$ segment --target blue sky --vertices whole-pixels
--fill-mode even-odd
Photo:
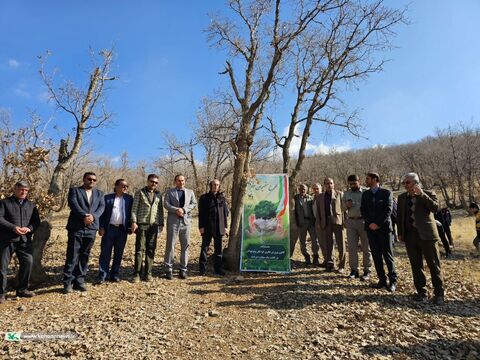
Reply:
[[[92,135],[90,142],[96,148],[96,154],[114,158],[127,150],[132,160],[157,158],[163,145],[161,133],[166,130],[181,136],[188,133],[202,99],[223,86],[225,80],[218,74],[223,68],[224,54],[208,46],[205,30],[210,22],[208,14],[225,11],[224,2],[215,0],[165,1],[66,1],[0,0],[0,107],[10,110],[15,124],[24,124],[28,119],[28,110],[35,110],[46,119],[53,115],[53,107],[46,102],[45,90],[39,78],[37,56],[49,49],[52,53],[48,66],[59,68],[61,76],[85,86],[89,65],[88,48],[100,49],[114,45],[117,56],[112,73],[118,76],[108,97],[108,106],[115,114],[113,127]],[[386,4],[401,7],[409,4],[408,16],[411,25],[398,27],[394,44],[399,47],[386,55],[391,60],[382,73],[374,75],[355,92],[344,95],[350,108],[360,108],[367,139],[356,139],[335,129],[326,137],[322,127],[318,126],[312,131],[311,152],[333,147],[360,148],[381,144],[395,144],[413,141],[434,133],[434,129],[463,121],[474,121],[478,126],[480,117],[480,21],[480,1],[476,0],[419,0],[415,1],[391,0]],[[288,118],[288,113],[278,116],[280,128],[284,127]],[[55,121],[60,123],[65,117],[57,112]]]

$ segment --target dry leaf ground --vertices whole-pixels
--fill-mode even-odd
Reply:
[[[474,220],[458,213],[454,220],[453,232],[456,242],[455,259],[443,261],[448,302],[443,306],[414,303],[409,297],[414,291],[408,260],[401,244],[396,247],[399,281],[397,293],[369,289],[363,282],[347,279],[344,275],[327,273],[318,268],[307,268],[297,261],[291,274],[268,274],[248,273],[239,278],[237,274],[229,274],[225,277],[199,276],[197,270],[199,238],[196,233],[191,245],[191,267],[189,279],[168,281],[160,278],[165,236],[161,235],[157,252],[156,276],[154,282],[133,284],[128,281],[133,263],[134,239],[130,235],[122,269],[123,282],[90,287],[87,293],[62,294],[61,275],[66,244],[65,217],[56,218],[52,239],[45,255],[50,278],[49,282],[37,290],[38,297],[30,299],[11,299],[0,307],[0,330],[34,333],[74,333],[78,338],[67,341],[41,341],[1,342],[0,359],[44,359],[61,358],[84,359],[157,359],[169,358],[196,359],[467,359],[480,359],[480,260],[471,258]],[[93,282],[97,271],[100,242],[98,238],[92,253],[89,282]],[[301,260],[298,249],[293,259]]]

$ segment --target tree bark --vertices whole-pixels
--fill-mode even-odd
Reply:
[[[43,220],[35,232],[33,236],[33,262],[32,273],[30,283],[35,286],[45,281],[47,277],[46,271],[42,265],[42,260],[44,251],[46,244],[50,237],[51,233],[52,226],[48,220]]]

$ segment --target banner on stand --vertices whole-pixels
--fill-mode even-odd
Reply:
[[[259,174],[248,181],[244,200],[242,238],[240,266],[241,271],[290,272],[290,265],[289,197],[288,176],[284,174],[264,175]]]

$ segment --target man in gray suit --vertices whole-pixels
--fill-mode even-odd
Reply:
[[[181,173],[174,177],[175,188],[169,189],[165,195],[164,206],[168,213],[167,222],[167,240],[165,254],[166,278],[170,280],[174,277],[172,275],[175,250],[175,244],[178,236],[180,240],[181,249],[180,266],[180,271],[179,275],[181,279],[187,279],[188,252],[189,242],[192,220],[191,211],[196,207],[197,202],[193,191],[185,188],[185,178]]]
[[[301,252],[305,259],[305,264],[310,265],[312,264],[310,255],[308,253],[306,243],[307,233],[310,235],[313,258],[313,264],[319,267],[319,246],[315,230],[315,220],[313,210],[313,197],[307,193],[308,188],[306,184],[301,184],[298,188],[299,193],[294,196],[295,211],[294,209],[295,217],[295,221],[299,234]],[[290,252],[292,257],[294,251],[297,239],[292,237],[292,242]]]

